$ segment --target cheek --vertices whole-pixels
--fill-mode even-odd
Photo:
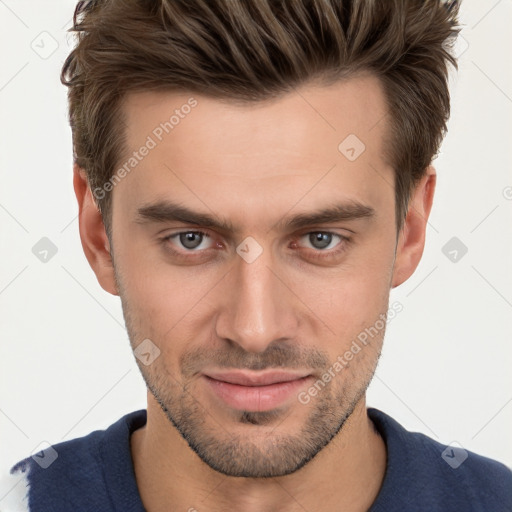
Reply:
[[[341,265],[339,269],[326,274],[311,275],[304,279],[300,291],[303,297],[309,297],[312,304],[319,304],[319,311],[324,311],[330,316],[336,317],[341,315],[355,318],[360,316],[363,318],[373,311],[379,311],[383,303],[388,300],[391,286],[391,279],[393,267],[393,249],[387,243],[388,247],[378,246],[359,249],[346,263]]]
[[[327,337],[331,339],[331,348],[326,347],[333,357],[344,351],[354,339],[369,329],[374,333],[376,322],[379,333],[374,336],[375,340],[383,333],[381,315],[387,311],[389,299],[390,285],[393,263],[394,245],[387,243],[382,243],[372,251],[370,247],[363,251],[348,264],[340,270],[333,272],[327,277],[311,276],[307,279],[303,279],[301,286],[296,289],[297,294],[332,331]]]
[[[344,346],[366,329],[375,324],[381,314],[386,312],[388,303],[388,296],[389,290],[384,283],[376,284],[375,280],[365,279],[343,282],[336,289],[332,289],[316,303],[315,311],[319,311],[319,316],[330,328],[334,333],[334,342],[337,346],[341,344]]]
[[[208,303],[208,297],[220,277],[212,270],[195,268],[175,267],[167,263],[161,258],[152,260],[152,255],[147,252],[134,250],[124,251],[119,247],[120,258],[116,258],[116,268],[122,283],[122,293],[129,309],[133,326],[139,335],[160,341],[164,345],[172,339],[172,345],[199,327],[204,319],[205,309]]]

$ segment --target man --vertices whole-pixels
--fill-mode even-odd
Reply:
[[[78,2],[73,25],[80,39],[64,65],[62,77],[68,88],[75,158],[74,185],[80,211],[80,234],[85,254],[103,289],[121,298],[129,338],[148,390],[148,409],[126,415],[107,430],[60,444],[15,465],[11,473],[28,477],[25,501],[30,510],[214,511],[329,510],[357,511],[512,510],[512,472],[501,464],[470,452],[463,461],[456,449],[447,454],[458,462],[450,465],[442,455],[446,447],[421,434],[410,433],[383,412],[366,408],[365,393],[376,368],[390,312],[389,291],[410,278],[421,259],[437,176],[431,162],[441,142],[449,112],[448,64],[456,64],[448,49],[457,31],[457,5],[436,0],[373,2],[366,0],[189,0],[109,1]]]

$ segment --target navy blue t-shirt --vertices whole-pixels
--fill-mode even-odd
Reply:
[[[384,480],[378,496],[369,512],[433,512],[440,511],[493,512],[512,511],[512,471],[501,463],[465,450],[461,447],[443,445],[422,434],[409,432],[389,416],[378,410],[370,408],[367,412],[387,445],[387,466]],[[95,431],[84,437],[56,444],[35,455],[17,463],[11,470],[11,474],[20,480],[12,491],[24,495],[25,508],[13,509],[35,512],[110,512],[145,512],[138,491],[131,456],[130,433],[146,424],[146,410],[139,410],[126,415],[104,431]],[[0,502],[0,512],[11,512],[4,505]]]

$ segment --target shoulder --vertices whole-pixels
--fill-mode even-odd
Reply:
[[[398,510],[388,506],[398,501],[409,510],[429,510],[506,511],[512,510],[512,471],[502,463],[464,449],[457,443],[443,444],[421,433],[409,432],[389,416],[375,409],[369,409],[368,414],[386,442],[388,453],[388,460],[385,478],[378,500],[388,505],[387,510]]]
[[[129,449],[129,436],[131,431],[146,422],[146,410],[141,410],[126,415],[105,430],[97,430],[85,436],[45,447],[40,451],[18,462],[10,469],[9,474],[0,479],[0,497],[8,492],[6,499],[0,502],[0,512],[30,511],[43,512],[49,511],[56,512],[71,510],[80,504],[80,510],[109,510],[111,503],[110,490],[106,487],[105,470],[113,465],[119,464],[119,471],[127,471],[126,462],[131,467],[131,455]]]

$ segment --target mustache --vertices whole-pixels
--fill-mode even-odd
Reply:
[[[180,365],[184,376],[189,376],[199,373],[206,368],[213,368],[260,370],[271,368],[306,369],[323,369],[329,365],[329,358],[325,353],[313,348],[307,348],[292,344],[282,343],[269,346],[265,351],[260,353],[248,352],[238,345],[234,344],[228,348],[218,349],[211,349],[198,347],[182,355],[180,359]]]

